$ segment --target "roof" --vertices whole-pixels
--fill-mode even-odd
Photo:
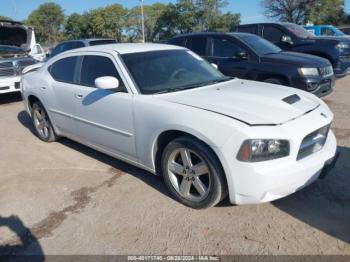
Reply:
[[[203,36],[201,35],[210,36],[221,35],[236,36],[251,35],[250,33],[236,32],[194,32],[196,33],[191,33],[181,34],[174,37],[172,38],[177,38],[193,36]]]
[[[71,52],[98,51],[115,51],[119,53],[120,54],[135,53],[152,51],[173,50],[178,50],[185,49],[182,47],[164,44],[142,43],[118,43],[116,44],[100,45],[94,46],[90,46],[77,49],[75,49],[65,52],[65,54]]]

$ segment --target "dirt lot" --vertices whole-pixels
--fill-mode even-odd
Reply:
[[[243,206],[230,206],[227,201],[216,207],[202,211],[192,210],[176,202],[168,193],[161,179],[150,174],[71,141],[65,139],[57,143],[47,144],[40,141],[32,133],[32,126],[18,95],[0,96],[0,252],[48,254],[350,254],[350,77],[338,80],[335,92],[325,100],[336,114],[333,129],[337,136],[341,156],[335,168],[330,176],[287,198],[267,204]]]

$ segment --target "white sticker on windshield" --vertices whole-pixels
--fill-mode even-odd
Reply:
[[[203,61],[203,59],[199,56],[193,52],[191,51],[187,51],[187,53],[191,55],[196,59],[200,61]]]

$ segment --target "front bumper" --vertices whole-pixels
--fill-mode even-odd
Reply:
[[[350,74],[350,56],[346,57],[344,57],[339,59],[338,62],[333,65],[334,72],[337,78],[338,77],[343,77]]]
[[[311,112],[293,120],[284,123],[278,126],[263,126],[247,127],[241,130],[245,137],[241,137],[240,133],[235,133],[220,149],[216,151],[224,169],[226,176],[229,194],[230,202],[234,204],[254,204],[268,202],[287,196],[303,188],[312,183],[319,178],[325,166],[329,166],[328,161],[336,156],[337,145],[334,133],[330,130],[324,145],[320,150],[297,161],[301,145],[305,137],[317,130],[330,124],[333,118],[333,115],[326,106],[321,106]],[[236,157],[242,142],[249,138],[280,139],[285,139],[290,141],[290,156],[273,160],[251,163],[238,161]]]
[[[302,77],[294,79],[293,78],[293,82],[292,86],[299,89],[309,92],[319,97],[323,97],[333,92],[334,91],[335,81],[335,75],[328,77],[325,78],[321,77]],[[309,90],[310,88],[314,89],[310,92]]]
[[[336,140],[334,134],[330,131],[327,142],[322,150],[302,160],[286,163],[285,165],[263,170],[255,169],[249,176],[255,180],[252,185],[252,189],[247,192],[241,191],[239,190],[234,197],[234,203],[239,205],[261,203],[273,201],[287,196],[309,185],[314,182],[323,174],[323,176],[327,173],[332,165],[328,164],[328,160],[334,158],[336,154]]]
[[[0,94],[15,92],[19,92],[20,90],[20,83],[21,77],[19,76],[10,76],[12,77],[0,78]]]

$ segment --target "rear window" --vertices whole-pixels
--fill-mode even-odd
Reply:
[[[253,25],[251,26],[240,26],[237,28],[237,32],[242,32],[246,33],[257,34],[257,26]]]
[[[194,52],[201,56],[205,56],[206,54],[206,48],[207,38],[205,37],[193,37],[192,39],[191,37],[187,43],[187,48],[191,49]]]
[[[69,57],[61,59],[52,64],[49,69],[50,73],[55,80],[60,82],[73,83],[74,83],[74,76],[75,68],[77,61],[78,57],[74,56],[73,57]]]
[[[100,45],[109,44],[113,44],[117,43],[117,41],[112,39],[107,39],[105,40],[94,40],[89,42],[89,45],[92,46]]]
[[[79,41],[71,41],[73,42],[68,42],[62,43],[56,46],[54,49],[51,54],[51,57],[55,56],[63,52],[74,49],[80,48],[85,46],[83,42]]]

